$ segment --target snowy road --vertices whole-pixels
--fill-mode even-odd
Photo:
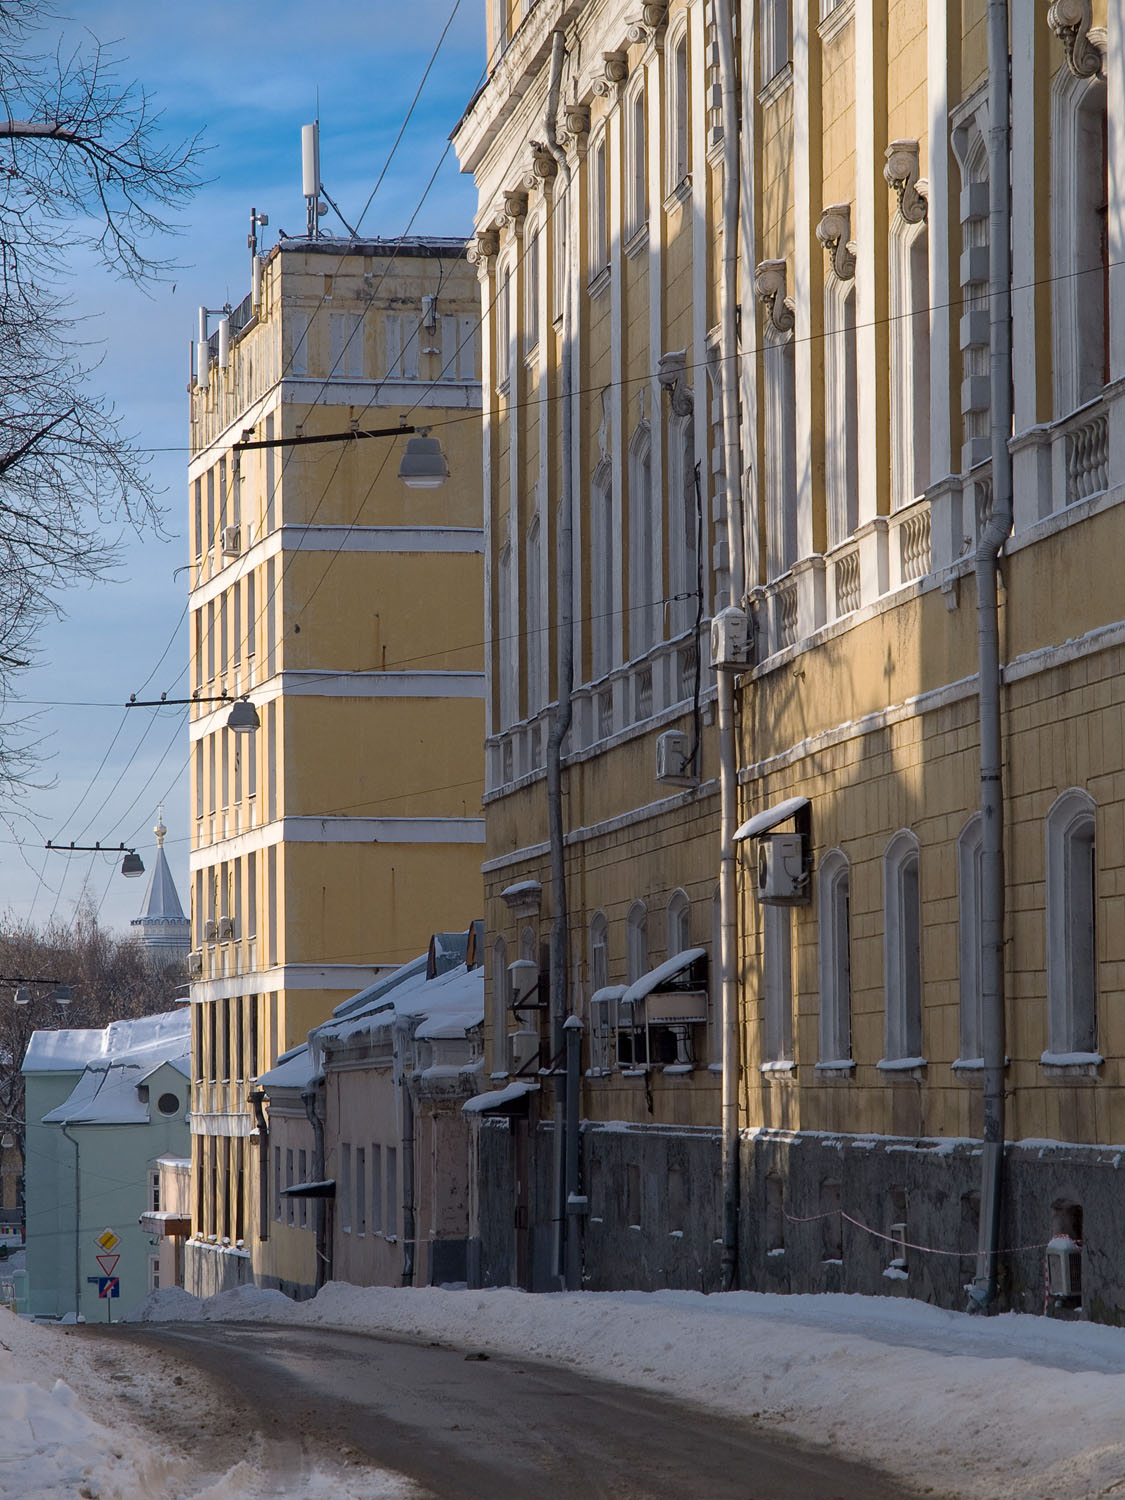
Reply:
[[[190,1452],[204,1438],[210,1465],[233,1463],[252,1445],[260,1466],[275,1466],[289,1493],[299,1472],[328,1458],[348,1463],[355,1478],[366,1465],[407,1477],[419,1487],[405,1492],[451,1500],[490,1500],[550,1494],[553,1500],[681,1500],[689,1495],[731,1500],[904,1500],[909,1492],[892,1479],[745,1422],[682,1407],[660,1396],[603,1382],[560,1367],[430,1343],[388,1339],[322,1327],[140,1324],[81,1330],[83,1345],[96,1341],[99,1361],[124,1372],[157,1361],[180,1380],[144,1381],[134,1416]]]

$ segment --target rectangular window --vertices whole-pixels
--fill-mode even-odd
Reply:
[[[299,1227],[303,1229],[308,1228],[308,1199],[303,1196],[298,1199],[298,1219]],[[302,1149],[298,1154],[299,1182],[304,1185],[307,1181],[307,1152]]]
[[[246,1079],[246,1033],[245,1029],[246,1021],[245,1011],[247,1002],[240,996],[234,1003],[235,1049],[236,1078],[241,1082]]]
[[[588,180],[589,198],[589,275],[591,280],[597,277],[608,263],[607,178],[607,145],[604,134],[589,155],[589,176]]]
[[[363,326],[361,316],[345,313],[331,313],[329,317],[330,345],[330,375],[343,378],[363,378]]]
[[[205,794],[204,789],[204,748],[202,740],[196,742],[194,749],[195,763],[195,802],[194,813],[196,818],[201,818],[204,813]]]
[[[268,533],[274,529],[275,513],[275,448],[265,448],[265,460],[264,530]],[[273,441],[275,434],[275,417],[271,414],[266,416],[264,436],[267,441]]]
[[[350,1143],[342,1143],[340,1149],[341,1161],[337,1191],[337,1201],[341,1230],[346,1233],[350,1233],[352,1229],[351,1187],[352,1155]]]
[[[160,1194],[160,1174],[158,1169],[153,1169],[149,1175],[149,1210],[154,1213],[161,1211]]]
[[[200,609],[193,612],[194,660],[194,689],[201,690],[203,683],[203,654],[204,650],[203,631],[203,613]]]
[[[202,493],[203,484],[201,479],[196,479],[193,486],[194,494],[193,518],[194,524],[194,551],[197,558],[201,557],[204,551],[204,523]]]
[[[452,380],[473,381],[477,379],[477,345],[478,321],[475,317],[460,315],[443,315],[441,319],[442,359],[442,378]]]
[[[394,379],[416,379],[418,375],[420,323],[417,316],[387,314],[384,318],[384,333],[386,348],[386,363],[388,376]]]
[[[216,736],[212,734],[207,737],[208,753],[208,776],[209,780],[208,795],[208,811],[213,814],[216,810],[217,784],[216,761]]]
[[[383,1225],[382,1206],[383,1202],[382,1157],[381,1146],[373,1144],[371,1150],[371,1225],[373,1233],[381,1233]]]
[[[229,805],[229,785],[230,781],[229,768],[230,734],[224,731],[222,736],[221,751],[221,806],[225,811]]]
[[[231,1002],[229,998],[223,998],[220,1002],[219,1036],[220,1050],[220,1081],[229,1082],[231,1078]]]
[[[206,608],[206,645],[207,679],[209,683],[214,680],[216,665],[215,606],[214,601],[208,601]]]
[[[355,1153],[355,1219],[356,1233],[361,1236],[365,1236],[367,1231],[366,1176],[366,1151],[364,1147],[358,1146]]]
[[[291,1187],[294,1182],[294,1153],[292,1148],[286,1148],[286,1186]],[[292,1227],[294,1223],[294,1200],[291,1196],[286,1201],[286,1222],[288,1226]]]
[[[293,376],[303,376],[309,373],[308,345],[309,341],[309,318],[306,312],[296,309],[290,309],[288,313],[289,335],[289,370]]]
[[[229,502],[227,479],[227,463],[225,457],[220,459],[218,467],[218,512],[218,529],[220,545],[222,540],[222,533],[228,524]]]
[[[498,388],[503,389],[507,386],[510,376],[510,311],[511,277],[510,270],[506,268],[500,274],[496,300],[496,367]]]
[[[248,1049],[250,1073],[250,1077],[256,1078],[261,1070],[259,1066],[259,997],[255,995],[248,998]]]
[[[267,677],[273,677],[275,670],[276,620],[275,582],[275,566],[272,558],[266,562],[265,578],[266,602],[265,606],[266,664],[265,668]]]
[[[282,1216],[282,1199],[281,1195],[282,1181],[281,1150],[280,1146],[274,1146],[274,1220],[280,1224]]]
[[[388,1146],[385,1153],[386,1189],[385,1232],[389,1238],[397,1238],[398,1220],[398,1212],[397,1149]]]
[[[205,482],[206,486],[206,514],[205,519],[206,525],[205,536],[202,551],[208,554],[214,545],[215,533],[215,472],[213,467],[207,471]]]
[[[276,737],[277,705],[275,700],[271,700],[266,707],[267,802],[266,813],[267,821],[273,822],[278,817],[277,796],[277,750]]]
[[[244,751],[246,759],[246,796],[251,799],[256,798],[257,782],[258,740],[260,736],[255,733],[244,737],[249,741]],[[248,821],[252,821],[252,810]]]
[[[256,627],[257,623],[256,608],[256,574],[253,570],[246,575],[246,625],[245,636],[247,657],[254,657],[256,650]]]
[[[277,884],[276,846],[271,845],[267,852],[267,898],[266,902],[267,922],[267,961],[270,967],[276,966],[277,960],[277,922],[276,918]]]
[[[540,279],[539,274],[540,236],[537,228],[527,239],[524,257],[525,315],[524,323],[525,335],[525,352],[530,352],[538,346],[540,337],[539,322],[539,293]]]
[[[790,0],[760,0],[760,40],[761,84],[765,85],[784,69],[790,59],[789,18]]]
[[[627,234],[631,236],[639,231],[648,220],[647,167],[647,105],[645,92],[642,87],[632,98],[628,112],[628,174],[626,183],[627,203]]]
[[[257,935],[257,867],[256,852],[252,851],[247,854],[246,920],[246,937],[252,937]]]
[[[553,259],[553,315],[555,319],[561,318],[564,311],[568,257],[568,200],[565,192],[560,186],[553,201],[552,220],[554,232]]]
[[[237,581],[233,584],[232,597],[232,662],[235,667],[241,665],[243,630],[242,624],[241,597],[241,583]]]

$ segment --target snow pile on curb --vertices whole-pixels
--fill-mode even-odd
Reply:
[[[211,1320],[290,1322],[381,1332],[563,1363],[606,1378],[748,1417],[883,1467],[909,1481],[975,1500],[1080,1500],[1125,1479],[1125,1331],[1028,1317],[972,1318],[905,1299],[736,1293],[708,1296],[690,1292],[528,1295],[509,1289],[482,1292],[359,1288],[332,1282],[313,1301],[298,1303],[248,1287],[196,1305],[195,1317]],[[134,1316],[177,1319],[182,1295],[158,1292]]]

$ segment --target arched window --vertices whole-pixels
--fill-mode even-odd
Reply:
[[[649,967],[648,954],[647,911],[643,902],[638,901],[633,904],[628,912],[626,924],[626,947],[627,981],[631,984],[647,972]]]
[[[1090,795],[1074,787],[1057,798],[1046,818],[1048,1047],[1043,1062],[1098,1060],[1096,915],[1097,909],[1096,807]]]
[[[891,423],[892,503],[895,508],[908,505],[923,494],[929,484],[929,430],[930,426],[928,240],[927,222],[911,223],[896,212],[890,231],[889,281],[890,285]]]
[[[656,548],[660,536],[652,499],[651,458],[651,434],[647,423],[642,422],[637,428],[629,449],[629,595],[628,625],[629,657],[635,658],[644,654],[655,644],[658,636],[657,603],[658,598]]]
[[[597,142],[589,149],[588,158],[589,280],[595,280],[609,264],[608,184],[607,163],[607,137],[604,131]]]
[[[589,971],[591,992],[595,992],[606,987],[608,983],[608,924],[604,913],[598,911],[591,917],[589,927]]]
[[[1051,217],[1054,329],[1055,415],[1061,418],[1098,394],[1108,379],[1108,235],[1107,98],[1104,78],[1076,78],[1063,66],[1051,90]]]
[[[691,422],[689,417],[673,416],[668,423],[668,543],[671,599],[669,614],[672,635],[680,635],[693,627],[698,613],[700,520],[691,450]]]
[[[982,877],[981,873],[982,825],[979,812],[968,820],[958,840],[959,966],[960,1017],[959,1022],[959,1063],[966,1064],[980,1061],[983,1053],[982,1007],[982,916],[981,907]]]
[[[820,863],[817,885],[818,907],[818,947],[820,1004],[819,1027],[819,1061],[821,1066],[851,1066],[850,913],[850,865],[845,855],[838,849],[827,853]]]
[[[844,279],[830,272],[824,287],[825,335],[825,469],[829,546],[834,546],[851,536],[858,523],[858,375],[855,318],[856,295],[854,279]]]
[[[521,931],[520,936],[519,955],[522,961],[536,961],[537,937],[535,929],[531,926],[525,926]]]
[[[961,168],[962,188],[960,205],[962,254],[960,260],[962,309],[960,339],[962,352],[961,385],[962,442],[961,467],[966,472],[990,457],[989,414],[989,308],[988,297],[989,255],[989,172],[987,146],[983,132],[987,127],[987,108],[983,103],[954,129],[951,142]]]
[[[498,642],[497,649],[499,680],[499,728],[503,729],[514,723],[518,716],[518,656],[514,625],[515,612],[514,608],[512,550],[510,543],[505,543],[499,553],[496,574]]]
[[[921,905],[918,840],[909,830],[901,830],[891,841],[884,857],[885,987],[885,1045],[880,1067],[922,1066],[922,1008]]]
[[[608,463],[601,463],[595,471],[591,486],[591,546],[590,565],[591,595],[587,612],[590,620],[592,674],[595,679],[604,676],[614,664],[613,644],[617,625],[618,591],[616,579],[613,501],[611,471]]]
[[[616,991],[606,996],[605,991],[608,985],[608,926],[605,914],[599,911],[590,918],[588,934],[588,950],[589,990],[591,1001],[589,1018],[590,1068],[595,1075],[601,1075],[611,1071],[614,1065],[614,1043],[617,1025]]]
[[[669,899],[667,914],[667,954],[671,957],[691,947],[691,901],[682,889],[676,889]]]
[[[791,1064],[793,1060],[793,1001],[791,915],[789,907],[769,904],[761,907],[763,930],[764,1007],[763,1026],[763,1065]]]
[[[668,194],[676,192],[687,179],[690,168],[690,141],[689,118],[690,106],[687,32],[686,27],[670,45],[668,71],[667,123],[668,157]]]
[[[492,1072],[494,1076],[506,1075],[508,1070],[507,1042],[509,1007],[511,995],[506,942],[502,937],[497,937],[492,946],[492,966],[489,978],[491,1003],[490,1008]]]
[[[647,162],[647,99],[643,79],[628,101],[625,114],[627,134],[626,219],[626,235],[629,240],[644,227],[648,218]]]

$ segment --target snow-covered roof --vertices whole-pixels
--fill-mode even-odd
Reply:
[[[22,1066],[23,1073],[78,1071],[93,1063],[130,1062],[149,1070],[163,1062],[178,1058],[187,1059],[190,1051],[190,1020],[185,1008],[160,1014],[112,1022],[104,1029],[37,1031],[32,1035]]]
[[[699,958],[706,956],[706,949],[697,947],[683,950],[648,972],[628,986],[621,997],[626,1003],[633,1003],[643,999],[655,990],[675,978]]]
[[[317,1071],[310,1054],[307,1044],[302,1044],[281,1055],[273,1068],[259,1077],[258,1082],[265,1090],[284,1088],[304,1089],[316,1076]]]
[[[462,1105],[462,1113],[469,1114],[490,1112],[520,1100],[530,1093],[539,1091],[541,1085],[530,1080],[516,1080],[502,1089],[486,1091],[471,1098]]]
[[[337,1008],[332,1018],[309,1034],[314,1056],[325,1046],[339,1045],[351,1039],[389,1030],[401,1018],[413,1018],[418,1021],[416,1035],[424,1039],[450,1039],[462,1037],[484,1019],[484,971],[479,966],[469,970],[462,961],[429,979],[426,956],[414,960],[367,991],[365,1004],[355,1005],[363,996],[354,997],[354,1001]]]

